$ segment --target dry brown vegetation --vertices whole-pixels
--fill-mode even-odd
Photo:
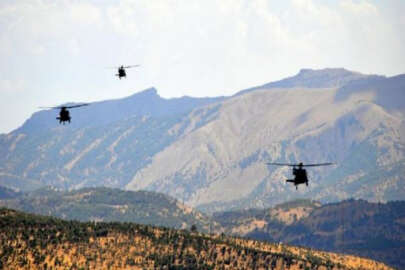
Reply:
[[[404,241],[405,227],[401,220],[405,219],[405,202],[401,201],[382,203],[372,203],[362,200],[348,200],[337,203],[326,204],[322,206],[318,203],[307,200],[298,200],[282,204],[270,209],[252,209],[218,213],[214,215],[215,220],[222,225],[224,233],[250,238],[261,241],[282,242],[294,245],[309,247],[319,250],[341,253],[370,258],[382,262],[399,269],[405,269],[405,260],[403,256],[405,249]]]
[[[178,230],[141,225],[130,223],[104,223],[65,221],[58,219],[21,213],[13,210],[0,209],[0,268],[9,269],[319,269],[390,269],[389,267],[371,260],[356,257],[316,251],[308,249],[229,237],[222,235],[209,235]]]

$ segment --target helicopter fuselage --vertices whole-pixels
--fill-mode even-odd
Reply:
[[[298,185],[302,184],[306,184],[308,187],[308,179],[306,170],[301,167],[295,168],[294,166],[293,171],[294,179],[287,179],[286,182],[290,182],[294,184],[296,188],[297,189],[298,189]]]
[[[334,163],[330,163],[330,162],[326,163],[308,164],[304,164],[301,162],[297,164],[272,162],[271,163],[267,163],[267,165],[286,166],[293,167],[293,171],[292,172],[295,178],[291,179],[287,179],[286,182],[289,182],[294,184],[296,188],[297,189],[298,189],[298,185],[302,184],[306,184],[307,187],[308,185],[308,180],[307,173],[304,167],[308,167],[323,166],[334,165]]]
[[[126,77],[126,72],[124,67],[122,66],[118,68],[118,73],[116,75],[120,80],[122,77]]]
[[[69,122],[70,124],[71,119],[69,111],[65,108],[62,107],[60,112],[59,113],[59,117],[55,118],[58,119],[60,124],[65,124],[65,122]]]
[[[71,123],[71,118],[70,113],[68,109],[76,108],[91,105],[87,103],[83,103],[83,104],[72,105],[66,106],[47,107],[40,107],[40,108],[59,109],[59,116],[55,118],[60,121],[58,122],[61,124],[65,124],[65,122]]]

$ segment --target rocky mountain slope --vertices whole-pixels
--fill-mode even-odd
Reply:
[[[405,201],[382,203],[371,203],[360,200],[350,200],[338,203],[323,205],[316,201],[304,200],[299,200],[293,202],[285,203],[266,210],[260,209],[241,210],[214,214],[214,219],[221,224],[227,234],[247,237],[253,239],[292,244],[318,249],[367,257],[383,262],[401,269],[405,269],[405,261],[403,257],[405,250]]]
[[[50,188],[43,188],[32,192],[23,194],[15,198],[11,198],[0,200],[0,206],[6,207],[32,213],[52,216],[62,218],[68,220],[91,221],[109,221],[132,222],[181,229],[189,229],[194,225],[197,230],[204,232],[211,230],[218,230],[220,226],[207,216],[186,206],[178,201],[166,195],[147,191],[125,191],[116,189],[104,188],[86,188],[70,191],[63,191]]]
[[[311,74],[315,81],[324,77],[325,71],[303,71],[294,78],[294,88],[267,88],[268,86],[248,92],[223,101],[214,118],[203,126],[181,137],[162,151],[156,154],[148,165],[137,172],[126,188],[131,189],[150,189],[170,194],[176,197],[182,197],[190,204],[206,211],[215,211],[223,209],[244,208],[273,205],[291,199],[304,196],[324,201],[335,201],[352,197],[378,201],[401,199],[405,193],[403,182],[404,178],[405,130],[404,120],[405,104],[405,75],[389,78],[374,76],[353,76],[354,80],[344,80],[344,86],[333,88],[316,88],[300,87],[301,73],[305,72],[304,86]],[[265,162],[336,162],[336,166],[309,169],[310,188],[301,187],[298,192],[284,181],[291,173],[288,167],[267,167]]]
[[[101,102],[72,111],[73,121],[70,126],[59,126],[55,120],[56,111],[42,111],[35,114],[21,128],[0,137],[0,185],[22,190],[32,190],[43,185],[51,185],[60,188],[78,188],[92,186],[106,186],[138,190],[143,189],[165,193],[207,212],[271,206],[284,201],[304,197],[329,202],[353,197],[376,201],[396,200],[404,197],[405,153],[405,75],[390,77],[362,74],[341,69],[309,70],[305,69],[295,76],[241,92],[230,98],[195,99],[191,98],[161,99],[153,89],[122,100]],[[299,187],[298,192],[283,180],[291,177],[289,168],[269,167],[264,164],[271,161],[282,162],[335,162],[336,166],[309,169],[310,187]]]
[[[387,270],[392,268],[368,259],[333,253],[321,252],[309,249],[290,246],[265,243],[249,240],[188,232],[128,223],[89,223],[69,222],[47,217],[30,215],[2,208],[0,214],[0,267],[7,269],[135,269],[266,269],[270,267],[277,270],[282,269],[315,269],[319,270],[330,269],[372,269]]]
[[[223,97],[213,98],[191,98],[187,97],[172,99],[164,99],[158,96],[156,89],[150,89],[123,99],[93,103],[89,106],[71,110],[72,124],[60,126],[55,119],[58,110],[46,110],[35,113],[23,126],[7,135],[0,137],[0,185],[25,191],[30,191],[42,186],[51,185],[58,188],[78,188],[88,186],[99,186],[122,187],[128,183],[137,170],[147,165],[153,156],[177,139],[182,133],[186,126],[178,126],[189,112],[196,108],[223,100]],[[202,117],[200,122],[194,122],[193,125],[202,125],[206,119]],[[174,125],[178,127],[177,132],[170,132]],[[187,128],[192,129],[192,125],[187,124]],[[209,118],[210,111],[204,116]]]

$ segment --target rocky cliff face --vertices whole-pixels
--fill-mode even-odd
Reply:
[[[51,185],[63,188],[78,188],[88,186],[124,187],[131,190],[144,189],[166,193],[202,210],[209,211],[238,208],[269,206],[287,200],[303,197],[309,197],[323,201],[334,201],[352,197],[378,201],[392,200],[403,198],[405,191],[403,183],[405,146],[405,127],[404,123],[405,103],[405,75],[388,78],[381,76],[370,76],[339,69],[303,70],[296,76],[248,90],[228,98],[199,99],[187,98],[164,100],[152,90],[121,100],[101,102],[72,111],[73,123],[68,126],[59,126],[54,119],[57,111],[42,111],[35,114],[21,128],[0,138],[0,184],[9,187],[30,190],[42,185]],[[284,180],[291,177],[289,169],[282,167],[269,167],[264,164],[271,161],[282,162],[335,162],[336,166],[313,168],[309,169],[310,187],[300,186],[298,191]]]

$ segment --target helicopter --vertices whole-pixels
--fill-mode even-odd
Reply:
[[[124,77],[125,79],[126,75],[126,70],[124,70],[128,68],[137,67],[141,65],[134,65],[124,66],[122,65],[118,67],[113,67],[118,69],[118,73],[114,75],[116,76],[120,79]]]
[[[39,107],[41,108],[60,109],[59,116],[55,118],[58,120],[59,120],[59,124],[65,124],[65,122],[71,122],[71,118],[70,113],[68,109],[80,107],[85,106],[91,105],[87,103],[83,103],[83,104],[74,105],[70,106],[65,106],[47,107]]]
[[[333,163],[329,163],[309,164],[304,164],[301,162],[297,164],[281,163],[265,163],[268,165],[284,166],[288,166],[293,167],[292,175],[293,174],[294,175],[294,179],[287,179],[286,182],[290,182],[294,184],[296,188],[297,191],[298,189],[298,185],[302,184],[306,184],[307,187],[308,185],[308,179],[306,170],[303,167],[327,166],[335,164]]]

